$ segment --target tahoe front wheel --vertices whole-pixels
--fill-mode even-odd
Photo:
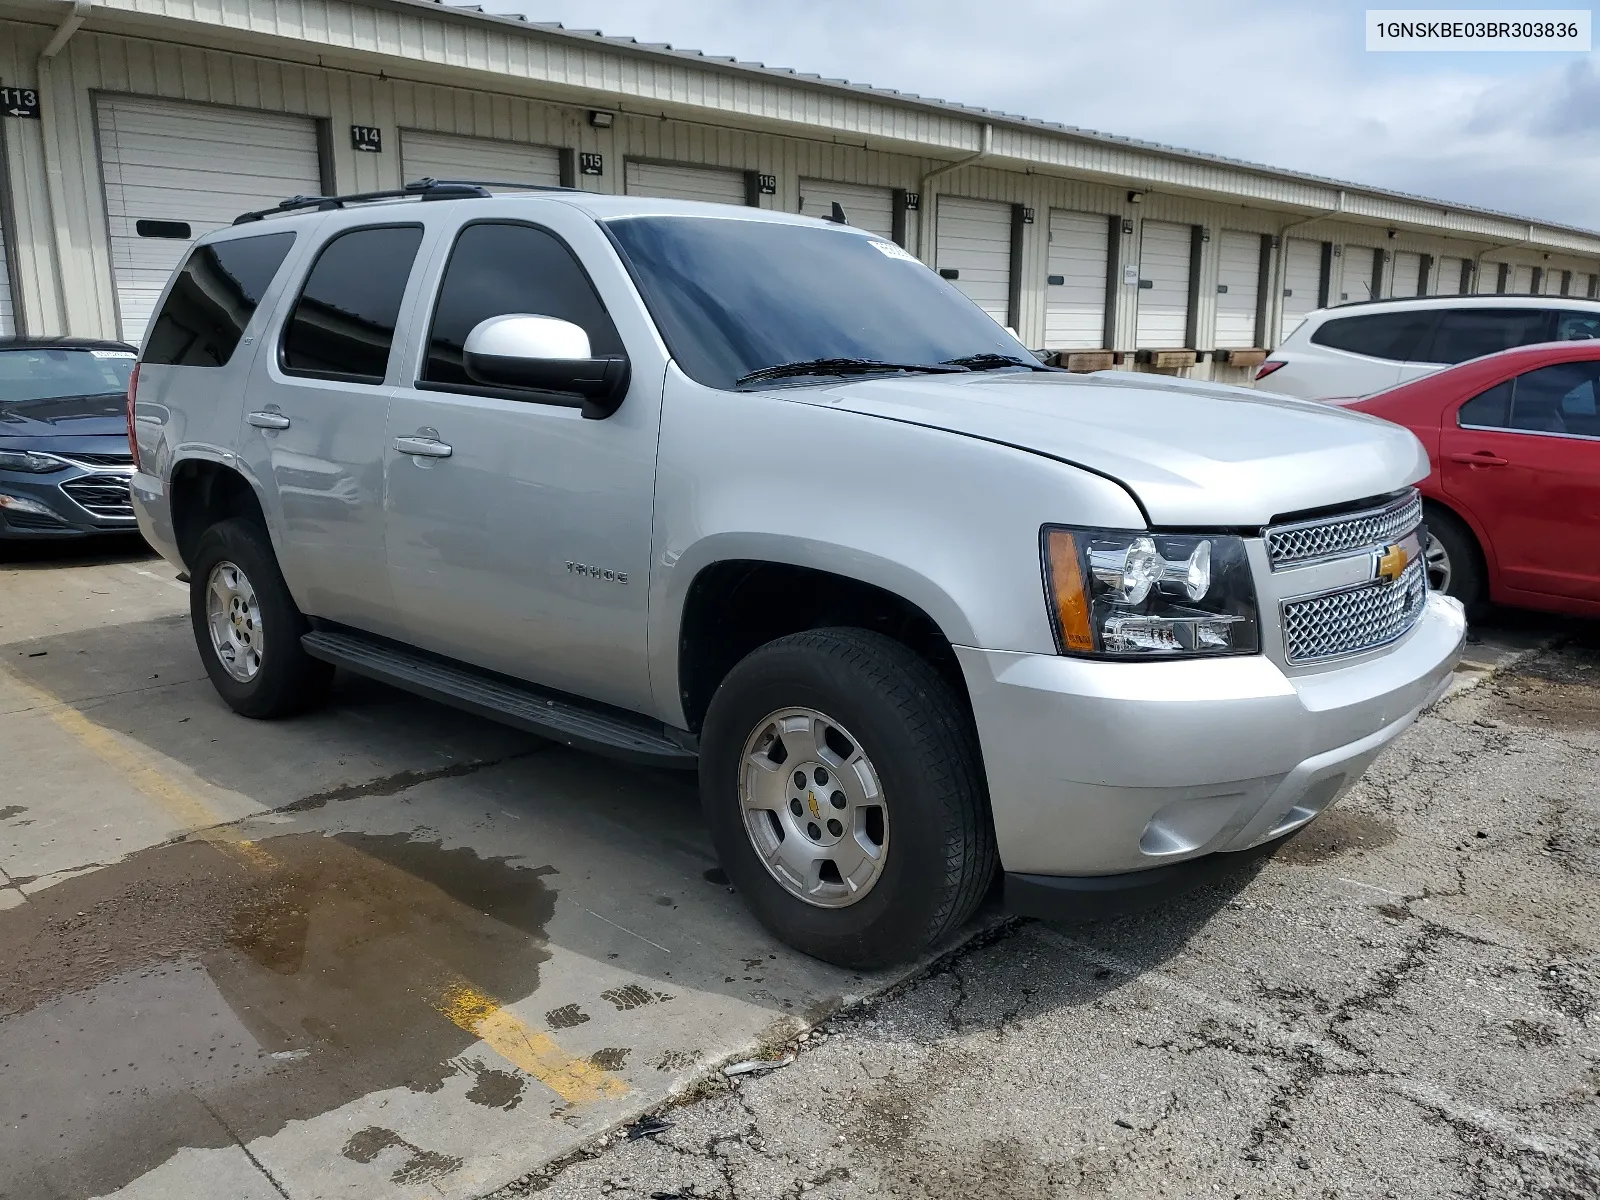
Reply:
[[[837,627],[792,635],[762,646],[735,666],[713,696],[701,735],[701,789],[705,814],[724,869],[760,921],[782,940],[815,957],[851,968],[877,967],[910,958],[963,923],[980,902],[995,872],[996,852],[978,748],[969,719],[954,690],[927,662],[899,642],[867,631]]]

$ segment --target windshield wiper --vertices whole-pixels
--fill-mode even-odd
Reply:
[[[771,366],[749,372],[735,380],[735,386],[766,380],[811,375],[842,375],[875,372],[959,373],[968,370],[965,364],[958,362],[935,364],[906,364],[851,357],[834,357],[799,361]]]
[[[1046,371],[1050,369],[1035,360],[1031,361],[1013,356],[995,353],[980,353],[941,361],[946,365],[960,366],[975,371],[993,370],[1014,366],[1020,366],[1036,371]]]

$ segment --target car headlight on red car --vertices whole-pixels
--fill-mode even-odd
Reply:
[[[1256,653],[1259,649],[1259,627],[1253,582],[1243,539],[1232,535],[1175,534],[1046,526],[1040,531],[1045,583],[1059,653],[1123,659],[1145,659]]]

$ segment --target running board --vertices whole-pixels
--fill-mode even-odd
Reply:
[[[304,650],[317,659],[430,699],[554,740],[570,747],[653,767],[692,769],[697,765],[697,752],[671,738],[665,726],[631,714],[598,710],[559,695],[467,667],[438,660],[402,646],[342,631],[315,630],[302,636]]]

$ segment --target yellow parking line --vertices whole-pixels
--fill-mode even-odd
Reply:
[[[535,1031],[493,999],[462,980],[450,985],[435,1003],[439,1011],[460,1028],[483,1040],[503,1057],[556,1092],[569,1103],[578,1104],[619,1097],[630,1091],[625,1081],[585,1060],[566,1053],[550,1036]]]
[[[277,858],[224,823],[230,819],[201,797],[151,764],[143,754],[125,744],[117,735],[49,693],[0,666],[7,684],[22,694],[32,709],[42,714],[153,801],[179,825],[191,831],[191,836],[209,843],[251,865],[264,869],[277,865]]]
[[[269,870],[281,865],[276,857],[226,823],[229,819],[199,795],[164,773],[120,737],[62,701],[0,666],[0,676],[37,710],[157,804],[173,820],[191,830],[190,836],[207,842],[256,869]],[[495,1000],[463,979],[453,980],[438,994],[433,1007],[461,1029],[482,1040],[503,1057],[574,1105],[619,1097],[631,1090],[623,1079],[563,1050],[549,1035],[534,1030]]]

